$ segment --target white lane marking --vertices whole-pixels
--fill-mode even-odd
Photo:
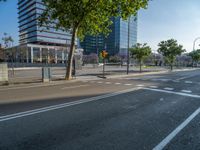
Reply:
[[[70,87],[64,87],[60,89],[64,90],[67,89],[71,89],[76,88],[90,86],[88,85],[78,85],[76,86],[70,86],[72,87],[68,86]]]
[[[104,82],[96,82],[100,84]]]
[[[170,79],[150,79],[153,81],[158,81],[167,82],[172,80]]]
[[[129,86],[133,85],[131,84],[125,84],[123,85]]]
[[[152,91],[165,93],[178,95],[183,96],[195,98],[200,98],[200,95],[195,95],[186,93],[178,92],[171,91],[158,89],[146,88],[141,88],[143,89]]]
[[[140,84],[141,85],[137,85],[137,87],[144,87],[144,85]]]
[[[135,91],[141,89],[141,88],[137,87],[139,88],[135,88],[127,89],[122,91],[114,92],[109,94],[93,97],[84,99],[71,102],[55,105],[41,108],[28,111],[26,111],[18,113],[2,116],[0,116],[0,122],[6,121],[19,118],[32,115],[41,113],[50,111],[59,109],[68,107],[81,104],[86,103],[93,101],[101,100],[102,99],[111,97],[127,93]]]
[[[148,86],[151,88],[158,88],[158,86]]]
[[[165,90],[169,90],[170,91],[174,90],[174,88],[171,88],[167,87],[163,89]]]
[[[188,93],[192,93],[192,91],[190,90],[181,90],[181,92]]]
[[[111,82],[107,82],[104,84],[111,84]]]
[[[173,82],[177,83],[181,82],[178,80],[172,80]]]
[[[200,108],[199,108],[192,114],[182,123],[174,130],[165,138],[156,146],[152,149],[155,150],[160,150],[164,149],[165,146],[170,143],[175,136],[180,133],[182,129],[183,130],[196,116],[200,113]]]
[[[194,83],[191,81],[185,81],[185,83],[190,84]]]
[[[187,76],[176,79],[177,80],[182,80],[190,78],[195,76],[197,75],[189,75],[191,76]]]
[[[121,83],[115,83],[115,85],[121,85]]]

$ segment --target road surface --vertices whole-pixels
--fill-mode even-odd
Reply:
[[[34,85],[3,87],[0,88],[0,149],[3,150],[147,150],[151,149],[158,150],[164,149],[171,150],[195,150],[200,148],[200,70],[188,71],[153,75],[149,75],[138,77],[129,77],[113,79],[89,80],[59,84],[49,86],[41,85]]]

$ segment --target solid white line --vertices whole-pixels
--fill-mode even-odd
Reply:
[[[167,87],[163,89],[167,90],[171,91],[175,89],[173,88],[169,88]]]
[[[78,85],[76,86],[66,87],[60,88],[63,90],[67,89],[71,89],[76,88],[90,86],[88,85]]]
[[[192,91],[188,90],[181,90],[181,92],[188,93],[192,93]]]
[[[145,88],[141,88],[143,89],[152,91],[165,93],[178,95],[183,96],[195,98],[200,98],[200,95],[194,95],[186,93],[177,92],[164,90],[159,89]]]
[[[102,99],[111,97],[126,93],[127,93],[141,89],[142,88],[133,88],[125,90],[112,93],[108,94],[95,97],[79,100],[71,102],[55,105],[41,108],[28,111],[18,113],[2,116],[0,116],[0,122],[6,121],[19,118],[32,115],[37,114],[44,112],[55,110],[68,107],[81,104],[86,103],[93,101],[101,100]]]
[[[156,146],[152,149],[154,150],[160,150],[164,149],[165,146],[170,143],[173,138],[184,128],[200,113],[200,108],[199,108],[192,114],[182,123],[174,130],[165,138]]]

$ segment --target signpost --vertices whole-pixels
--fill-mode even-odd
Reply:
[[[103,78],[105,78],[105,59],[108,55],[108,52],[105,50],[104,49],[101,53],[101,55],[103,59]]]

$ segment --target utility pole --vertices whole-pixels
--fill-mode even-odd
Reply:
[[[127,76],[129,73],[129,69],[130,59],[130,55],[129,57],[130,53],[129,55],[130,43],[130,16],[128,19],[128,40],[127,53]]]

